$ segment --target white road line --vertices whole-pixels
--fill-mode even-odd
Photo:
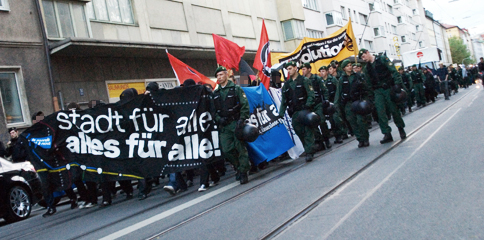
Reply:
[[[233,183],[226,186],[211,192],[185,203],[163,212],[145,220],[133,225],[120,230],[100,239],[103,240],[107,240],[116,239],[138,230],[151,224],[161,220],[197,204],[203,201],[211,198],[215,196],[233,188],[241,184],[238,181]]]
[[[356,211],[359,207],[379,189],[385,183],[409,160],[437,133],[441,129],[462,109],[460,108],[449,118],[437,129],[406,159],[393,171],[386,177],[375,187],[369,191],[361,201],[354,207],[342,218],[331,229],[326,233],[322,239],[326,239],[337,229]],[[411,137],[415,136],[416,135],[412,135]]]

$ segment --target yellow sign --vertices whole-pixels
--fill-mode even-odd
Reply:
[[[144,94],[145,90],[145,82],[127,82],[125,83],[108,83],[107,86],[108,86],[109,98],[119,98],[119,97],[124,90],[130,88],[135,88],[138,92],[138,94]]]
[[[304,63],[311,63],[312,67],[311,69],[313,73],[318,73],[318,69],[322,66],[328,66],[332,60],[341,61],[351,56],[357,56],[358,52],[357,39],[355,38],[350,19],[348,24],[327,37],[318,39],[305,37],[300,43],[296,50],[291,53],[279,53],[271,52],[271,60],[273,64],[291,61],[299,62],[299,66]]]

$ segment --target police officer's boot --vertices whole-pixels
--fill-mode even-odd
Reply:
[[[412,107],[411,106],[407,107],[409,108],[409,112],[412,112]]]
[[[326,144],[326,149],[330,149],[332,146],[332,145],[329,140],[329,138],[325,138],[324,140],[325,146]]]
[[[381,144],[388,143],[393,141],[393,137],[392,137],[391,133],[387,133],[383,136],[385,137],[380,141]]]
[[[404,128],[398,128],[401,139],[405,139],[406,137],[406,131],[405,133]]]
[[[364,141],[360,141],[358,145],[358,148],[362,148],[364,146],[365,142]]]
[[[240,173],[240,184],[244,184],[248,183],[248,176],[246,172],[242,172],[244,173]]]
[[[335,135],[335,139],[334,143],[336,144],[343,143],[342,138],[341,140],[341,136],[337,135],[336,137]]]
[[[308,154],[310,153],[306,154],[306,162],[311,162],[313,159],[313,154]]]

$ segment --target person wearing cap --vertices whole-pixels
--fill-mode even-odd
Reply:
[[[395,68],[393,64],[386,55],[378,56],[374,56],[367,50],[363,48],[359,52],[359,57],[367,63],[363,71],[366,77],[368,87],[372,93],[378,116],[378,121],[381,131],[384,136],[380,143],[382,144],[392,142],[393,138],[391,132],[392,131],[388,124],[388,119],[387,112],[391,113],[395,124],[398,128],[401,139],[406,139],[406,134],[404,130],[405,124],[401,116],[401,114],[391,96],[392,86],[397,85],[400,89],[403,83],[401,76]]]
[[[400,74],[402,79],[404,89],[407,93],[407,98],[406,107],[408,107],[409,112],[412,112],[412,106],[414,105],[413,88],[413,82],[410,75],[403,70],[405,70],[403,66],[401,66],[398,71],[399,71]],[[403,113],[405,113],[405,107],[402,112]]]
[[[353,72],[353,67],[350,63],[350,60],[345,60],[340,64],[344,72],[338,82],[335,100],[335,107],[345,111],[346,117],[353,130],[357,140],[359,143],[358,148],[369,146],[369,138],[368,125],[365,116],[355,114],[352,110],[352,103],[359,100],[368,100],[368,92],[364,77]]]
[[[300,75],[295,61],[290,61],[285,64],[285,67],[288,72],[288,79],[282,87],[282,98],[279,113],[279,117],[283,118],[287,109],[289,115],[292,119],[292,123],[294,130],[301,141],[304,147],[306,154],[306,161],[308,162],[312,161],[313,157],[314,131],[309,127],[304,125],[301,117],[304,112],[302,110],[310,110],[314,104],[314,92],[310,80]]]
[[[414,85],[413,87],[417,104],[417,107],[425,107],[426,105],[425,96],[425,92],[423,84],[424,83],[426,79],[422,71],[418,69],[415,63],[412,67],[411,77]]]
[[[340,77],[344,74],[344,72],[340,67],[339,65],[341,64],[336,60],[332,60],[331,63],[331,65],[334,65],[337,73],[337,78],[339,81]]]
[[[330,119],[331,128],[335,137],[334,143],[337,144],[342,143],[344,139],[348,139],[347,133],[347,129],[341,117],[341,109],[335,108],[336,111]],[[329,101],[334,103],[337,85],[338,85],[337,70],[335,65],[330,64],[326,68],[326,70],[323,69],[323,73],[327,75],[327,78],[323,77],[323,80],[325,83],[329,93]],[[320,75],[321,73],[321,67],[320,69]]]
[[[312,68],[310,63],[304,63],[301,68],[303,76],[309,79],[311,83],[314,93],[314,103],[313,110],[321,119],[319,126],[314,129],[315,133],[315,140],[318,145],[320,150],[328,149],[332,147],[332,146],[329,140],[330,135],[328,127],[326,121],[325,115],[323,112],[323,108],[329,107],[329,95],[328,90],[325,85],[321,77],[315,74],[310,73]]]
[[[362,69],[362,65],[359,63],[354,63],[352,64],[353,68],[353,71],[356,73],[361,73]]]
[[[245,94],[241,87],[237,85],[233,82],[228,80],[228,72],[226,68],[220,65],[215,72],[215,76],[217,79],[218,85],[213,94],[213,99],[216,113],[215,114],[215,119],[219,128],[219,136],[223,154],[225,158],[231,162],[237,171],[236,180],[240,180],[240,184],[246,184],[248,181],[248,173],[250,166],[247,149],[246,148],[246,143],[238,139],[235,135],[235,129],[243,127],[245,120],[249,118],[249,104]]]

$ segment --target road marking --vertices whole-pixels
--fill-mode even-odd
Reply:
[[[462,109],[460,108],[449,118],[437,129],[433,133],[407,158],[393,171],[380,182],[377,186],[370,190],[360,202],[354,207],[342,218],[326,233],[322,239],[326,239],[337,229],[357,210],[360,206],[378,190],[404,165],[409,160],[439,131]],[[339,190],[338,192],[333,195],[334,196],[338,195],[343,190]],[[406,141],[407,141],[416,135],[411,135]],[[361,176],[356,177],[352,182],[353,182]]]
[[[107,240],[116,239],[138,230],[151,224],[161,220],[188,208],[213,197],[231,189],[239,185],[240,185],[239,181],[233,183],[226,186],[211,192],[185,203],[163,212],[145,220],[133,225],[120,230],[100,239],[102,240]]]

